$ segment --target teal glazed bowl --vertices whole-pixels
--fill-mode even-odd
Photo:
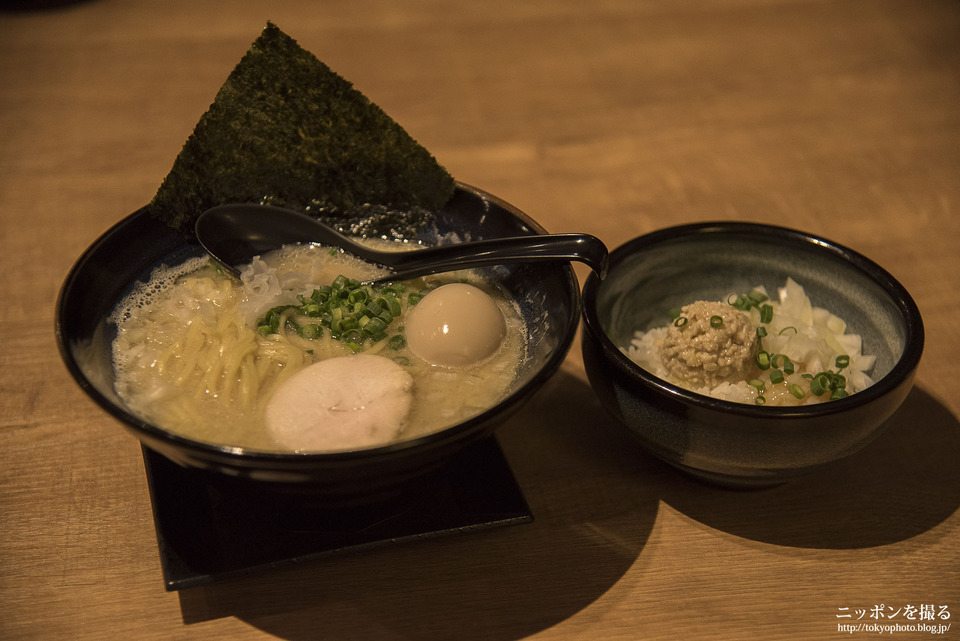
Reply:
[[[866,257],[833,241],[787,228],[752,223],[718,222],[671,227],[633,239],[611,252],[608,277],[588,276],[582,292],[583,355],[587,376],[602,404],[654,455],[697,478],[723,486],[747,488],[776,485],[813,472],[857,452],[878,435],[910,391],[924,345],[922,316],[910,295],[892,275]],[[774,293],[789,276],[802,285],[815,306],[825,308],[847,321],[848,332],[862,335],[863,353],[877,356],[870,374],[875,384],[840,400],[795,407],[758,406],[717,399],[683,389],[654,375],[630,360],[624,352],[635,332],[668,324],[669,310],[697,300],[721,300],[728,294],[762,285]]]

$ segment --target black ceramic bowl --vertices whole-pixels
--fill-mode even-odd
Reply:
[[[265,453],[198,442],[170,432],[135,415],[115,393],[111,345],[116,328],[107,322],[113,308],[138,281],[146,280],[156,266],[175,263],[203,252],[197,243],[184,239],[142,209],[126,218],[105,233],[77,260],[62,286],[56,310],[56,333],[63,360],[80,387],[147,447],[184,466],[218,472],[227,477],[239,477],[346,502],[391,495],[416,478],[430,474],[468,446],[488,436],[556,371],[569,349],[579,321],[579,285],[571,266],[545,263],[500,266],[486,270],[487,275],[517,299],[528,328],[526,361],[522,364],[515,390],[496,406],[475,417],[434,434],[386,446],[350,452],[306,454]],[[512,206],[480,190],[461,184],[450,202],[437,216],[435,233],[441,236],[453,233],[466,240],[544,233],[536,222]]]
[[[634,434],[647,449],[669,463],[700,478],[727,486],[745,487],[773,485],[810,472],[855,452],[876,436],[910,391],[923,347],[924,337],[921,315],[909,294],[889,273],[859,253],[825,239],[781,227],[733,222],[694,224],[665,229],[629,241],[611,253],[609,273],[604,280],[590,275],[583,289],[583,354],[587,375],[602,404]],[[758,284],[775,293],[790,276],[804,287],[815,306],[826,308],[848,322],[848,332],[862,335],[864,354],[876,354],[872,386],[843,399],[798,407],[763,407],[720,400],[682,389],[651,374],[630,360],[620,349],[629,345],[634,332],[668,324],[668,311],[696,300],[721,300],[730,292],[748,292]]]

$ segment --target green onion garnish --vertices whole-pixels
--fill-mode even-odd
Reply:
[[[759,311],[760,309],[761,322],[765,323],[769,323],[772,319],[773,314],[773,310],[772,306],[768,304],[760,305]]]
[[[810,381],[810,388],[812,395],[819,396],[821,395],[830,388],[830,378],[824,373],[820,373]]]
[[[306,324],[300,328],[300,335],[305,338],[310,339],[316,339],[322,334],[322,330],[320,326],[316,324]]]
[[[762,350],[757,353],[756,358],[756,364],[761,370],[765,370],[769,369],[771,365],[770,360],[770,356],[768,352]]]
[[[785,374],[793,374],[795,370],[795,367],[791,360],[785,354],[777,353],[771,357],[771,366],[778,369],[782,369]]]
[[[840,370],[844,369],[850,365],[850,357],[847,355],[840,355],[836,357],[835,366]]]
[[[799,333],[798,332],[797,328],[792,326],[787,326],[780,330],[779,334],[777,335],[782,335],[789,330],[793,330],[794,335],[795,334]]]
[[[715,329],[723,327],[723,318],[718,315],[713,315],[710,319],[710,326]]]
[[[382,286],[361,285],[360,281],[340,275],[330,285],[316,288],[309,296],[297,295],[299,305],[282,305],[269,310],[257,324],[257,332],[264,337],[280,331],[280,320],[285,311],[292,308],[294,312],[293,316],[287,315],[286,326],[303,337],[311,340],[323,337],[323,328],[329,329],[331,338],[344,341],[352,351],[361,351],[366,341],[370,340],[376,342],[386,339],[389,326],[403,312],[399,296],[406,291],[405,285],[394,283]],[[408,300],[413,305],[424,296],[418,292],[409,292]],[[299,325],[295,320],[299,318],[308,317],[317,321]]]
[[[764,382],[760,379],[752,379],[747,383],[751,386],[755,388],[761,393],[764,389]]]
[[[759,304],[769,299],[767,295],[757,290],[753,290],[748,294],[748,298],[755,304]]]
[[[684,327],[687,323],[688,322],[686,317],[680,316],[674,320],[674,326],[680,328]]]
[[[760,309],[760,304],[769,299],[766,295],[756,290],[752,290],[747,296],[731,294],[727,299],[728,304],[742,311],[747,311],[755,307]]]
[[[771,370],[769,375],[771,383],[776,384],[782,383],[784,380],[784,376],[782,371],[778,369]]]
[[[351,290],[347,297],[348,302],[353,303],[362,303],[367,301],[369,297],[369,292],[363,288]]]
[[[761,406],[765,404],[766,400],[764,396],[760,395],[758,395],[755,400],[755,404],[759,406]]]
[[[798,399],[804,399],[805,393],[801,387],[796,384],[792,384],[789,389],[790,393]]]

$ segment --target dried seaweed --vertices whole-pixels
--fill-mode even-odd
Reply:
[[[154,214],[176,228],[191,234],[196,217],[206,209],[227,202],[260,202],[308,212],[342,229],[359,231],[367,235],[409,237],[449,200],[454,190],[454,180],[435,158],[377,105],[270,22],[223,84],[209,110],[202,116],[150,205]]]

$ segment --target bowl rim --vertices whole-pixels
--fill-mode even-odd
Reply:
[[[605,359],[622,375],[638,383],[648,391],[694,408],[752,419],[807,419],[837,414],[870,404],[898,387],[915,372],[922,354],[924,342],[924,328],[919,308],[905,287],[884,268],[858,251],[819,235],[784,226],[740,221],[709,221],[677,225],[656,230],[627,241],[611,251],[608,274],[629,257],[665,242],[709,236],[753,236],[759,239],[777,239],[788,244],[811,246],[847,264],[871,280],[890,296],[905,323],[905,340],[902,354],[887,374],[867,388],[844,398],[822,403],[797,406],[759,406],[716,398],[688,390],[658,377],[635,363],[615,345],[602,327],[596,304],[602,282],[595,273],[588,275],[582,291],[582,315],[585,329],[598,343]]]
[[[407,451],[427,448],[470,435],[476,426],[489,420],[492,412],[507,414],[523,402],[558,370],[569,350],[577,333],[582,309],[579,282],[571,265],[563,265],[564,285],[571,293],[570,325],[542,367],[526,383],[514,390],[493,407],[454,425],[420,436],[369,448],[313,452],[273,452],[236,446],[209,443],[189,438],[148,422],[118,406],[98,390],[86,376],[73,354],[64,331],[67,295],[77,279],[81,269],[104,244],[120,229],[148,213],[146,205],[116,222],[94,240],[74,262],[61,285],[55,305],[54,326],[55,339],[63,362],[76,383],[102,409],[129,428],[151,440],[159,440],[203,456],[229,460],[238,467],[255,468],[258,463],[289,465],[306,469],[321,463],[329,464],[348,463],[361,459],[393,457]],[[517,207],[484,190],[460,181],[455,181],[456,189],[480,199],[485,212],[492,207],[499,207],[528,227],[536,234],[548,233],[543,226]]]

